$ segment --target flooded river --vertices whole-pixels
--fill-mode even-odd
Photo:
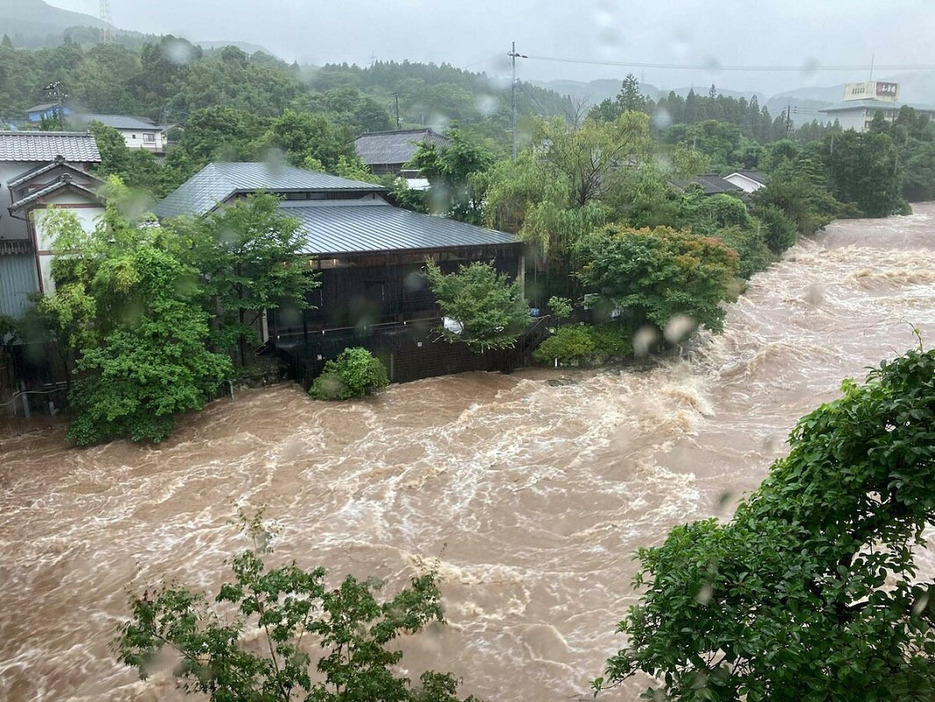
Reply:
[[[912,324],[935,344],[935,205],[922,205],[912,217],[837,223],[790,251],[783,261],[753,279],[746,295],[729,309],[723,336],[704,339],[690,359],[668,362],[650,371],[564,373],[570,384],[549,385],[558,372],[531,369],[511,375],[469,374],[394,386],[377,399],[339,404],[316,403],[294,385],[246,392],[185,420],[173,439],[153,449],[119,442],[85,451],[66,447],[61,426],[0,438],[0,700],[184,700],[167,677],[142,682],[115,661],[109,645],[126,612],[126,595],[166,579],[213,590],[222,580],[225,558],[246,545],[229,523],[238,505],[263,506],[282,529],[274,557],[294,559],[304,566],[326,565],[335,577],[377,575],[398,586],[428,562],[438,562],[449,623],[403,642],[412,678],[428,666],[464,677],[463,691],[491,700],[587,700],[589,682],[623,641],[612,630],[636,595],[630,585],[636,547],[660,543],[672,524],[728,511],[732,498],[757,486],[799,415],[836,396],[841,380],[913,345]],[[633,687],[606,694],[601,699],[636,699]]]

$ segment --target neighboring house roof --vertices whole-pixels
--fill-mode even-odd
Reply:
[[[415,155],[419,143],[424,142],[444,146],[448,144],[447,138],[434,132],[430,129],[417,129],[413,130],[404,130],[377,132],[362,135],[355,140],[355,150],[359,158],[369,165],[376,165],[405,164]]]
[[[55,181],[44,188],[40,189],[17,201],[12,203],[9,208],[10,212],[16,211],[36,202],[45,196],[66,188],[76,190],[86,195],[90,198],[100,202],[100,197],[92,190],[74,182],[69,173],[61,176]]]
[[[727,177],[737,174],[762,185],[769,185],[769,176],[762,172],[754,170],[743,170],[743,169],[731,173]]]
[[[39,104],[27,109],[25,113],[43,112],[60,107],[57,103],[45,103],[43,104]],[[63,113],[70,113],[74,110],[67,106],[61,106]]]
[[[67,162],[63,157],[59,156],[50,163],[33,168],[7,182],[7,186],[12,190],[19,187],[34,178],[42,175],[57,168],[69,170],[82,177],[100,182],[97,178]]]
[[[94,137],[84,132],[46,132],[0,131],[0,161],[18,161],[37,162],[54,161],[59,155],[67,161],[79,163],[102,162]]]
[[[519,243],[514,235],[480,227],[445,218],[417,213],[390,205],[382,200],[355,201],[284,202],[280,210],[299,219],[301,232],[307,237],[301,253],[314,256],[385,252],[403,250],[432,250],[467,247],[513,245]]]
[[[690,179],[671,179],[670,182],[678,188],[684,190],[692,184],[697,184],[701,186],[705,195],[711,195],[725,193],[734,193],[743,192],[740,187],[715,174],[703,174]]]
[[[117,129],[147,131],[164,131],[166,127],[156,125],[150,120],[144,118],[124,115],[116,115],[89,113],[86,113],[72,115],[69,119],[70,122],[83,126],[87,126],[92,122],[99,122],[107,126]]]
[[[246,163],[228,163],[211,163],[197,173],[157,205],[154,210],[156,215],[162,218],[186,214],[198,216],[203,216],[233,195],[264,190],[277,193],[300,192],[385,192],[386,188],[373,184],[305,170],[284,165],[252,162]]]

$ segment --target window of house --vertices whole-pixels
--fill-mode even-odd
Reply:
[[[152,133],[144,133],[143,138],[144,142],[154,142],[155,140],[155,135]]]

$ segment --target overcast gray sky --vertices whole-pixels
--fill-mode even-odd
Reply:
[[[365,65],[374,56],[381,59],[445,62],[474,70],[505,74],[510,41],[516,41],[518,51],[532,56],[609,61],[705,65],[868,65],[874,53],[876,64],[935,64],[935,0],[615,0],[477,0],[453,2],[438,0],[164,0],[111,0],[113,20],[118,27],[152,33],[170,33],[200,40],[239,40],[263,45],[284,59],[316,64],[345,61]],[[832,72],[806,70],[790,73],[730,72],[712,68],[697,71],[586,65],[528,59],[519,62],[518,76],[535,80],[619,78],[631,71],[662,88],[696,85],[772,93],[796,87],[852,82],[867,79],[866,71]],[[97,15],[100,0],[49,0],[52,5]]]

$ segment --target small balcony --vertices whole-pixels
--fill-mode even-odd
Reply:
[[[32,244],[30,240],[26,239],[0,239],[0,256],[9,255],[27,255],[33,253]]]

